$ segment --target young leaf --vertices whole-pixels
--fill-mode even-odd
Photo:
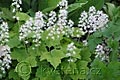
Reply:
[[[25,61],[30,64],[31,67],[36,67],[37,65],[36,57],[32,56],[31,56],[27,58],[26,59]]]
[[[15,69],[15,70],[19,75],[20,76],[25,80],[28,80],[30,76],[31,71],[31,67],[30,66],[27,62],[21,62],[19,63],[18,63]]]

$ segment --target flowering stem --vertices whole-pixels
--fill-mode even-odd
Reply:
[[[26,54],[29,54],[28,48],[26,44],[24,43]]]

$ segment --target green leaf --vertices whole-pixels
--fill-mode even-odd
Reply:
[[[40,58],[41,61],[46,59],[49,63],[50,62],[51,65],[56,69],[59,64],[61,63],[61,59],[64,58],[65,54],[60,50],[52,50],[51,52],[47,52],[43,53],[42,54]]]
[[[42,12],[45,12],[43,13],[51,11],[57,7],[49,7],[42,10]]]
[[[61,80],[60,75],[57,70],[54,70],[48,66],[44,66],[44,64],[40,66],[38,67],[40,68],[38,68],[36,73],[36,77],[40,78],[40,80]]]
[[[112,52],[110,54],[110,60],[113,61],[117,61],[118,59],[118,52],[119,54],[118,50],[119,46],[119,42],[118,41],[109,39],[108,41],[108,45],[111,49],[112,47]]]
[[[115,5],[111,3],[106,3],[108,10],[107,11],[110,17],[113,18],[114,14],[114,13],[116,9]]]
[[[88,62],[91,61],[90,57],[91,55],[90,50],[87,48],[83,48],[80,53],[81,57],[81,60],[88,61]]]
[[[18,16],[20,21],[24,21],[29,20],[30,16],[28,14],[21,12],[17,12],[16,15],[17,18]]]
[[[32,56],[28,57],[27,57],[25,61],[30,64],[31,67],[36,67],[37,65],[36,57]]]
[[[7,19],[11,21],[14,21],[13,17],[13,13],[7,8],[1,8],[1,9],[3,12],[2,16],[1,14],[0,17],[1,17],[5,19]]]
[[[57,4],[62,0],[47,0],[48,2],[49,7],[57,6]]]
[[[120,62],[115,62],[117,61],[113,62],[110,62],[107,68],[108,68],[108,74],[110,74],[109,78],[110,77],[112,80],[116,80],[114,79],[119,80],[120,79],[119,75],[120,77]]]
[[[38,6],[39,5],[38,9],[42,11],[43,9],[44,13],[46,11],[50,11],[48,10],[44,10],[47,9],[51,9],[51,10],[56,8],[58,3],[59,3],[60,0],[40,0],[37,2],[39,2]]]
[[[25,62],[21,61],[23,62],[18,63],[15,69],[15,70],[19,75],[20,76],[25,80],[28,80],[30,76],[31,71],[31,67],[30,67],[29,63]]]
[[[18,47],[18,44],[19,46],[21,42],[19,40],[17,35],[15,35],[12,39],[11,37],[8,43],[7,43],[10,47],[11,48]]]
[[[90,36],[88,39],[88,46],[91,51],[95,50],[96,46],[103,41],[101,40],[103,39],[99,38],[95,37],[97,36]]]
[[[69,13],[81,7],[83,7],[81,6],[87,3],[87,0],[86,2],[80,3],[75,3],[68,6],[68,13]]]
[[[94,7],[98,10],[102,8],[104,4],[104,0],[98,0],[100,1],[94,0],[88,0],[88,4],[91,6],[96,6]]]
[[[25,49],[19,48],[14,48],[12,52],[11,51],[11,56],[13,60],[17,59],[18,61],[19,62],[26,59],[28,55],[26,54]]]
[[[12,69],[13,70],[10,70],[9,74],[8,78],[9,76],[9,79],[20,80],[20,78],[16,72]]]
[[[9,8],[11,4],[11,0],[0,0],[0,7],[4,7]]]
[[[77,3],[83,3],[89,1],[87,0],[76,0]]]
[[[77,60],[77,64],[76,62],[77,66],[76,69],[77,67],[75,74],[71,75],[72,79],[77,80],[82,79],[86,79],[88,71],[89,70],[87,66],[88,64],[88,62],[87,61],[79,60],[78,62]]]
[[[115,49],[113,50],[117,50],[119,47],[119,42],[118,41],[109,39],[107,42],[109,47]]]
[[[67,62],[65,62],[65,61],[61,63],[61,71],[63,71],[65,75],[70,75],[75,74],[75,70],[78,70],[76,68],[76,64],[72,62],[71,63]]]
[[[34,80],[39,80],[39,78],[33,78],[35,79],[31,79]]]
[[[37,10],[37,8],[33,10],[33,7],[39,6],[37,4],[39,3],[35,0],[30,1],[32,0],[22,0],[22,8],[24,12],[27,12],[31,9],[33,12]]]
[[[98,59],[96,59],[92,62],[91,67],[89,73],[89,79],[96,80],[101,80],[105,79],[106,80],[111,80],[107,77],[109,77],[107,74],[107,68],[105,64],[106,63],[104,63]]]

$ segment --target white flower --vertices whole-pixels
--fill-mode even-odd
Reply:
[[[50,27],[54,25],[57,19],[56,14],[56,12],[52,11],[49,13],[49,16],[47,26]]]
[[[14,8],[12,8],[12,12],[15,13],[18,11],[22,11],[21,4],[22,4],[22,0],[12,0],[12,4],[10,5]],[[19,17],[15,16],[13,16],[13,19],[19,20]]]
[[[62,1],[58,3],[60,4],[56,5],[59,6],[61,10],[62,9],[68,9],[68,1],[66,0],[60,0]]]
[[[36,47],[40,45],[41,41],[40,42],[41,37],[41,33],[44,31],[42,29],[44,28],[46,23],[45,22],[43,18],[44,18],[44,14],[42,12],[38,11],[39,12],[36,12],[34,21],[33,26],[33,34],[34,32],[33,38],[33,42],[34,42]]]
[[[9,69],[10,68],[11,60],[10,52],[11,54],[10,47],[7,45],[3,46],[0,46],[0,69],[2,72],[3,75],[6,71],[5,70],[5,69]]]
[[[58,15],[56,15],[56,12],[52,11],[49,13],[49,16],[47,26],[47,28],[48,26],[47,31],[49,31],[49,33],[47,37],[45,38],[47,39],[51,39],[53,35],[55,38],[60,38],[60,35],[64,35],[68,37],[72,36],[74,32],[73,26],[74,24],[75,23],[71,20],[67,20],[68,14],[68,10],[67,12],[68,6],[68,1],[64,0],[60,1],[62,2],[59,2],[58,6],[60,9]],[[78,31],[81,32],[81,31],[82,30]],[[50,34],[52,35],[49,35]]]
[[[1,44],[4,44],[10,40],[8,40],[9,38],[9,31],[7,22],[5,22],[3,21],[1,25],[0,23],[0,40]]]
[[[74,60],[70,58],[69,60],[68,58],[68,62],[74,62]]]
[[[97,30],[103,29],[109,20],[108,19],[108,15],[105,14],[101,11],[96,11],[95,7],[93,6],[91,7],[90,7],[88,12],[84,11],[82,12],[80,17],[79,20],[80,20],[78,26],[80,28],[86,33],[92,33],[96,31]]]
[[[61,27],[64,26],[66,26],[67,20],[66,21],[67,17],[67,11],[65,10],[60,10],[59,12],[57,25]]]
[[[105,61],[105,60],[109,61],[109,57],[110,49],[106,47],[106,46],[103,42],[102,44],[98,44],[95,51],[96,56],[95,57],[100,59],[101,61]]]
[[[69,44],[68,43],[67,50],[66,57],[70,57],[71,58],[67,60],[70,62],[71,62],[75,61],[72,59],[72,55],[73,57],[76,53],[75,49],[76,51],[76,48],[73,42]]]
[[[14,13],[17,11],[22,11],[22,9],[20,5],[22,4],[22,0],[12,0],[12,4],[10,4],[14,7],[12,11]]]
[[[41,37],[41,33],[43,33],[43,30],[42,30],[45,26],[46,23],[45,22],[43,18],[44,16],[45,15],[41,13],[43,12],[38,11],[37,13],[36,11],[35,18],[31,18],[24,23],[26,24],[24,24],[20,27],[19,34],[20,32],[19,37],[20,40],[25,42],[26,44],[29,43],[29,40],[27,39],[31,38],[32,40],[32,41],[37,48],[40,44],[42,42],[40,41]]]
[[[83,40],[83,45],[86,46],[87,46],[88,43],[87,40]]]
[[[70,21],[69,19],[68,24],[69,27],[73,27],[74,23],[71,19]]]
[[[20,35],[19,33],[19,38],[22,42],[22,40],[26,42],[27,42],[27,39],[28,35],[32,33],[33,20],[31,17],[30,19],[26,21],[26,23],[21,26],[19,30]]]

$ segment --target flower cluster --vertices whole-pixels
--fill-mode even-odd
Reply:
[[[64,26],[66,26],[67,20],[68,11],[67,10],[68,6],[68,2],[66,0],[62,0],[58,5],[60,8],[58,18],[57,25],[61,27]]]
[[[27,20],[25,24],[24,24],[20,27],[19,31],[20,35],[19,33],[19,38],[20,40],[25,42],[27,45],[28,41],[28,37],[32,32],[33,28],[32,30],[33,23],[33,19],[31,18],[28,20]]]
[[[56,15],[57,17],[57,15],[55,11],[51,11],[48,16],[49,16],[47,24],[48,27],[50,27],[54,26],[57,19]]]
[[[2,21],[2,24],[0,24],[0,39],[1,45],[2,45],[9,41],[8,39],[9,37],[9,31],[7,22]]]
[[[45,26],[45,23],[44,18],[43,20],[44,14],[42,12],[38,11],[39,12],[36,12],[34,21],[33,26],[33,34],[34,32],[33,39],[33,44],[34,42],[36,47],[39,46],[40,46],[41,40],[40,42],[41,37],[41,33],[44,31],[42,30]]]
[[[68,27],[67,24],[67,13],[68,15],[67,10],[68,2],[65,0],[61,0],[63,1],[59,2],[58,7],[60,7],[59,14],[57,17],[56,12],[52,11],[49,13],[49,17],[50,17],[48,20],[48,25],[47,23],[48,29],[46,30],[50,32],[49,33],[47,37],[47,39],[50,38],[54,40],[56,35],[56,38],[60,38],[60,34],[64,35],[66,32],[64,31],[68,29],[64,29]],[[73,21],[72,24],[70,25],[73,25]]]
[[[19,32],[20,33],[19,36],[20,41],[24,41],[26,44],[29,43],[29,38],[32,38],[32,42],[34,43],[36,47],[40,45],[41,41],[40,43],[41,35],[42,31],[43,32],[42,28],[43,29],[45,25],[45,22],[43,18],[44,14],[43,16],[42,12],[38,11],[40,12],[36,12],[34,20],[33,18],[30,18],[30,19],[26,21],[26,23],[21,26]]]
[[[98,44],[95,51],[96,56],[95,57],[100,59],[102,61],[108,61],[109,63],[109,56],[110,50],[103,42],[102,44]]]
[[[69,44],[68,44],[67,48],[67,52],[66,56],[71,58],[67,60],[69,61],[67,62],[74,62],[74,59],[72,59],[72,55],[73,57],[76,53],[75,50],[76,48],[73,42]]]
[[[0,73],[1,78],[2,76],[1,75],[6,73],[6,71],[5,70],[10,68],[11,60],[11,59],[10,52],[11,54],[9,46],[5,45],[6,46],[0,46],[0,69],[2,73]]]
[[[11,6],[13,7],[12,12],[15,13],[18,11],[22,11],[21,4],[22,4],[22,0],[12,0],[12,2]],[[19,20],[19,17],[15,16],[13,16],[13,18]]]
[[[60,8],[59,13],[57,16],[56,12],[52,11],[50,12],[48,21],[47,26],[47,28],[48,26],[47,31],[49,31],[49,33],[47,37],[45,38],[49,39],[50,38],[54,40],[54,39],[59,38],[60,38],[60,35],[66,35],[67,37],[72,36],[72,37],[78,35],[76,36],[80,37],[80,35],[82,31],[83,30],[78,29],[80,30],[77,30],[77,35],[75,31],[76,31],[74,27],[73,28],[74,22],[71,20],[67,20],[68,10],[67,12],[68,6],[68,2],[66,0],[63,0],[60,2],[59,3],[57,6]]]
[[[20,5],[22,4],[22,0],[11,0],[13,1],[11,5],[14,7],[12,11],[14,13],[17,11],[22,11],[22,9]]]
[[[60,7],[60,9],[67,9],[68,7],[68,1],[66,0],[60,0],[62,1],[58,3],[60,4],[56,5]]]
[[[96,30],[103,29],[106,24],[107,24],[108,20],[108,15],[104,14],[103,12],[98,10],[97,12],[94,6],[93,6],[91,7],[90,7],[88,12],[84,11],[81,13],[79,20],[80,20],[78,26],[80,29],[81,27],[81,31],[82,30],[86,33],[92,33],[96,31]]]

